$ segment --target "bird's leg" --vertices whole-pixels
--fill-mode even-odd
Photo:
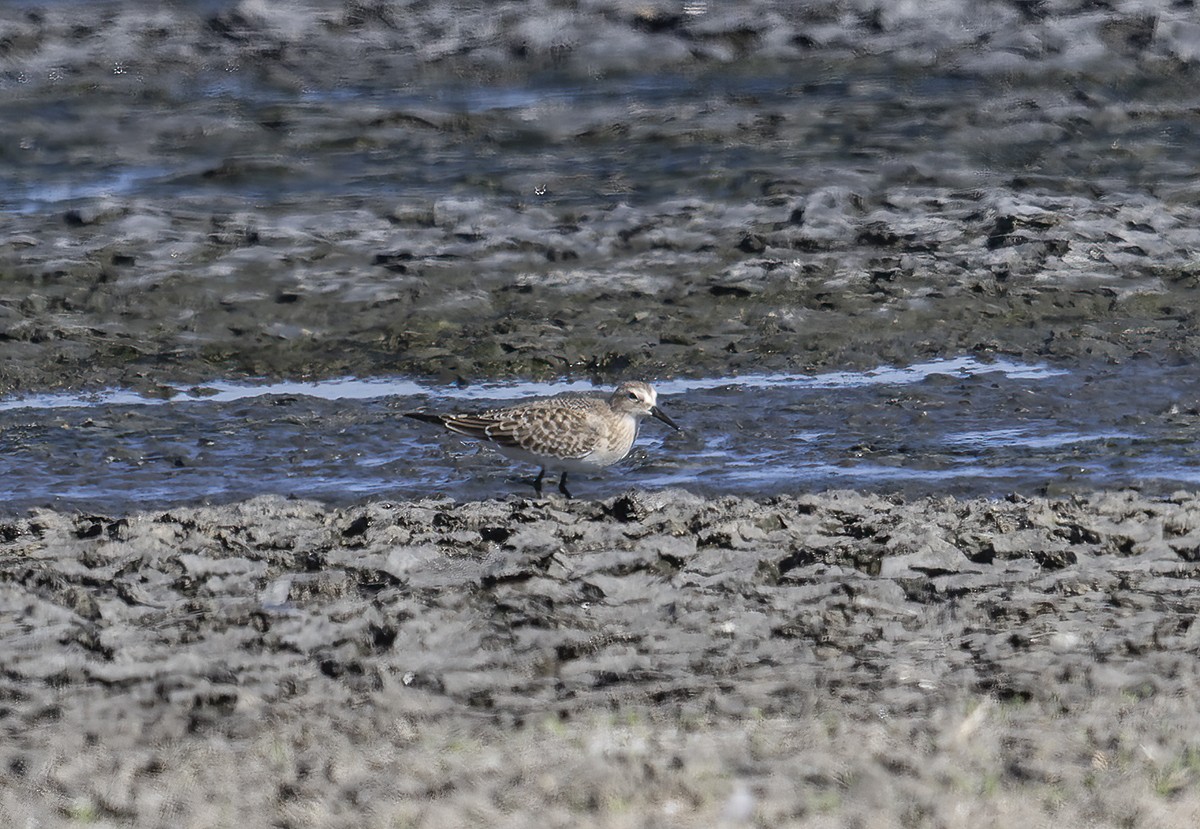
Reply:
[[[540,497],[542,494],[542,485],[545,474],[545,469],[543,466],[539,471],[538,475],[530,480],[530,482],[534,488],[536,493]]]
[[[559,481],[558,488],[561,493],[569,499],[573,497],[567,488],[567,471],[564,470]]]

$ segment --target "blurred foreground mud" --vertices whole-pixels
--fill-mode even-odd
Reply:
[[[1059,500],[896,499],[845,493],[768,499],[704,499],[671,489],[598,501],[422,501],[331,510],[315,503],[263,498],[232,505],[113,517],[39,512],[0,527],[0,636],[6,651],[1,687],[0,813],[45,825],[87,816],[106,825],[225,826],[235,818],[297,826],[488,825],[711,826],[732,808],[763,825],[889,825],[920,813],[931,826],[999,826],[1066,813],[1097,826],[1188,826],[1197,814],[1197,629],[1193,623],[1200,543],[1200,500],[1191,495],[1152,501],[1127,492]]]

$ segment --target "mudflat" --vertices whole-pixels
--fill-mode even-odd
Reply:
[[[1062,418],[1092,408],[1113,424],[1157,421],[1162,453],[1190,454],[1198,337],[1197,27],[1185,5],[1149,12],[1062,3],[758,3],[492,4],[476,9],[397,3],[20,4],[0,25],[0,393],[122,388],[160,397],[217,380],[415,377],[444,388],[497,379],[658,379],[861,369],[957,357],[1046,365],[1070,374]],[[244,498],[137,504],[104,486],[114,459],[88,446],[90,433],[147,435],[115,460],[169,477],[173,434],[206,451],[206,412],[105,408],[53,417],[36,408],[4,420],[0,449],[94,469],[87,499],[0,512],[0,824],[15,826],[699,826],[1192,827],[1200,823],[1200,723],[1194,588],[1200,554],[1200,501],[1194,492],[1124,489],[989,497],[788,489],[734,494],[589,483],[579,500],[528,499],[490,481],[419,497]],[[865,403],[876,420],[819,409],[857,431],[838,464],[872,452],[908,464],[912,452],[866,435],[880,421],[895,433],[922,428],[922,412],[1041,406],[1022,390],[931,383]],[[338,404],[320,400],[284,417],[294,446],[314,421],[363,438],[345,452],[382,450],[371,425],[396,415],[381,406],[338,419]],[[222,425],[270,429],[270,405],[219,410]],[[720,435],[722,410],[679,404],[676,419]],[[1086,388],[1096,366],[1123,366],[1120,386]],[[696,444],[682,437],[660,449],[682,469]],[[41,440],[48,422],[72,441]]]
[[[671,489],[591,501],[509,499],[466,503],[438,499],[331,510],[317,503],[274,498],[116,517],[39,512],[0,527],[0,594],[5,612],[0,808],[13,824],[419,826],[1011,825],[1061,815],[1093,825],[1189,826],[1199,812],[1195,733],[1197,670],[1193,599],[1200,558],[1200,499],[1191,494],[1151,501],[1127,492],[1064,500],[903,500],[848,492],[766,499],[700,498]]]

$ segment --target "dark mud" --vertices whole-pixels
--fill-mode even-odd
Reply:
[[[1157,501],[1122,492],[1068,500],[914,501],[849,493],[769,499],[703,499],[672,489],[590,502],[507,500],[465,504],[430,500],[331,511],[315,503],[259,498],[236,506],[114,516],[41,513],[0,526],[0,591],[6,655],[0,687],[0,809],[22,825],[216,826],[244,822],[293,826],[577,826],[852,825],[1005,826],[1064,817],[1069,825],[1185,827],[1200,814],[1195,716],[1200,703],[1194,599],[1200,549],[1200,500],[1191,494]]]

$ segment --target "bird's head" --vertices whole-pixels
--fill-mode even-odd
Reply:
[[[657,405],[657,395],[653,387],[647,383],[639,381],[631,381],[620,384],[610,398],[610,404],[614,411],[625,413],[639,419],[650,415],[677,430],[681,430],[679,426],[667,415],[660,410]]]

